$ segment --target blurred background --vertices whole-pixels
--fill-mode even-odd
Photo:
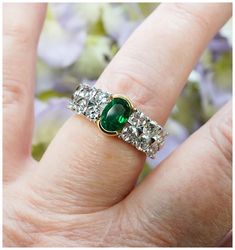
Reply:
[[[60,3],[58,4],[49,4],[45,24],[41,35],[38,49],[37,72],[37,80],[35,96],[35,128],[33,141],[32,154],[35,159],[39,160],[50,142],[64,122],[73,114],[66,107],[68,101],[78,82],[85,81],[93,85],[113,57],[133,31],[160,4],[154,3],[94,3],[82,4]],[[145,166],[139,180],[143,179],[154,166],[166,157],[191,134],[203,124],[222,106],[232,97],[232,21],[230,20],[219,32],[210,43],[189,77],[188,82],[176,104],[166,125],[169,134],[165,146],[158,154],[155,160],[147,159]]]

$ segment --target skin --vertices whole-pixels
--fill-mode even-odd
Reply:
[[[139,186],[134,187],[138,176],[143,166],[145,156],[133,147],[115,138],[106,136],[99,132],[95,125],[82,117],[73,116],[65,123],[51,143],[40,162],[34,161],[31,156],[31,148],[33,124],[33,98],[35,74],[36,49],[46,10],[46,4],[4,4],[3,35],[3,122],[4,155],[3,190],[4,194],[3,241],[5,246],[38,246],[42,247],[75,246],[216,246],[231,228],[232,150],[232,125],[231,102],[227,104],[211,119],[188,139],[153,171]],[[199,4],[177,4],[163,4],[153,12],[131,36],[99,78],[97,87],[119,94],[124,94],[132,100],[134,105],[161,124],[165,123],[193,67],[210,40],[231,16],[231,3]]]

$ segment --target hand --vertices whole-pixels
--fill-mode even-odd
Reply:
[[[145,161],[145,156],[133,147],[116,138],[104,136],[94,124],[79,116],[72,116],[60,130],[48,148],[40,162],[34,161],[31,156],[31,146],[33,123],[33,102],[36,50],[38,38],[42,27],[46,6],[42,4],[4,4],[4,37],[3,41],[4,65],[3,98],[4,134],[4,246],[38,246],[42,247],[73,246],[216,246],[231,228],[231,160],[232,156],[231,113],[231,103],[227,105],[177,149],[164,161],[138,186],[134,188],[136,181]],[[207,44],[220,28],[231,17],[231,4],[161,4],[131,36],[97,81],[97,86],[112,93],[122,93],[130,97],[135,106],[160,123],[164,124],[182,89],[188,76]]]

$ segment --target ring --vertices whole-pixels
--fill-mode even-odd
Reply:
[[[156,153],[161,149],[164,143],[167,133],[164,128],[155,121],[152,120],[142,112],[135,108],[134,107],[129,99],[122,95],[114,95],[86,84],[79,84],[74,93],[68,105],[68,108],[76,113],[76,114],[83,115],[91,121],[95,122],[101,131],[107,135],[115,136],[134,146],[139,150],[145,153],[148,157],[155,158]]]

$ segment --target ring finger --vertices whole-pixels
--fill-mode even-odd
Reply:
[[[230,4],[162,4],[133,34],[104,72],[98,81],[96,86],[113,93],[125,94],[131,99],[136,107],[152,118],[163,124],[166,120],[193,67],[201,53],[209,41],[230,16]],[[41,166],[38,170],[37,177],[41,180],[40,185],[44,181],[51,183],[52,188],[59,190],[60,196],[63,192],[73,197],[68,200],[72,212],[88,212],[95,211],[115,204],[131,191],[145,160],[144,155],[131,146],[116,138],[107,137],[99,132],[94,124],[81,117],[73,116],[61,129],[51,144],[40,162]]]

